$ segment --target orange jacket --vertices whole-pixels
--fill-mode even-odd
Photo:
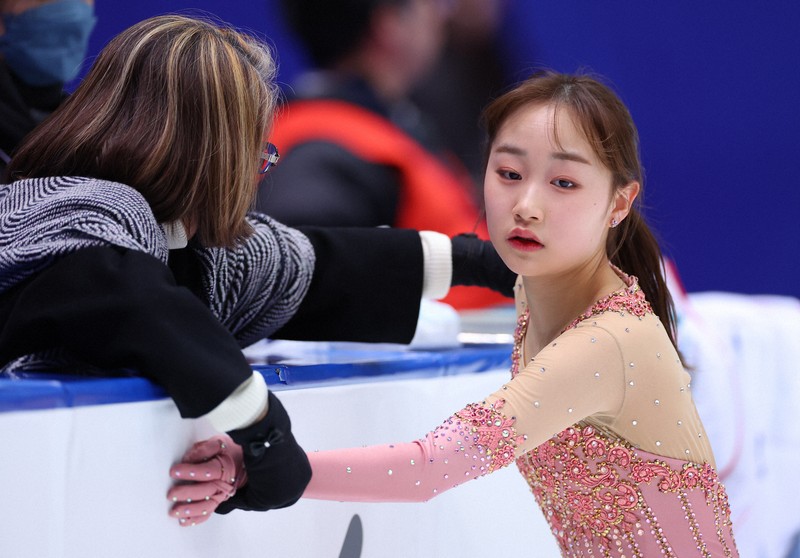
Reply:
[[[298,144],[316,140],[327,141],[341,146],[367,161],[393,167],[400,171],[401,185],[395,227],[436,231],[452,236],[466,232],[474,232],[483,239],[488,239],[486,223],[473,201],[465,184],[457,175],[403,131],[384,118],[370,111],[347,102],[332,100],[305,100],[292,102],[277,113],[270,141],[278,145],[283,153],[287,154]],[[512,301],[486,288],[468,287],[454,287],[444,300],[458,309],[478,308],[496,304],[506,304]]]

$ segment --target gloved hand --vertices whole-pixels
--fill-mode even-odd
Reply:
[[[483,240],[470,233],[465,233],[455,236],[451,239],[452,249],[452,285],[473,286],[487,287],[508,297],[513,298],[514,294],[513,288],[517,279],[517,275],[509,269],[499,256],[490,241]]]
[[[305,452],[297,443],[292,435],[289,417],[280,401],[273,393],[269,392],[269,406],[267,414],[263,419],[245,428],[232,431],[228,433],[235,443],[240,445],[243,453],[243,462],[247,475],[247,483],[241,486],[229,499],[222,501],[216,509],[217,513],[225,514],[235,509],[262,511],[286,507],[295,503],[302,495],[311,478],[311,468]]]
[[[219,435],[193,445],[183,456],[180,463],[171,468],[170,476],[175,479],[188,482],[173,486],[166,497],[175,503],[170,510],[170,515],[177,518],[182,526],[192,526],[206,521],[219,504],[231,497],[239,487],[245,484],[247,480],[242,461],[242,449],[226,436]]]

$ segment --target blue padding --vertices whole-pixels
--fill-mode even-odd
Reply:
[[[69,406],[95,405],[153,400],[167,397],[166,393],[161,387],[142,377],[127,377],[125,378],[99,378],[85,379],[81,382],[64,381],[63,385]]]
[[[63,388],[60,382],[49,380],[16,380],[0,378],[0,412],[9,412],[52,408],[67,407]]]
[[[441,351],[336,351],[332,362],[304,365],[258,365],[253,367],[264,375],[269,386],[284,385],[288,387],[312,383],[321,383],[362,379],[395,378],[398,374],[407,377],[432,377],[466,373],[482,372],[510,366],[511,345],[493,345],[489,346],[477,346]]]
[[[0,378],[0,412],[29,410],[144,401],[163,398],[167,395],[162,388],[144,378],[138,377],[83,377],[38,373],[26,373],[14,378]]]
[[[317,353],[306,362],[289,359],[286,364],[257,365],[253,368],[262,373],[271,387],[288,389],[316,384],[334,384],[369,379],[369,380],[444,376],[466,373],[483,372],[508,367],[510,362],[511,345],[474,345],[456,349],[436,351],[380,350],[336,350],[326,353]],[[14,378],[0,377],[0,412],[21,411],[155,400],[168,397],[162,388],[142,377],[93,377],[32,373],[25,373]]]

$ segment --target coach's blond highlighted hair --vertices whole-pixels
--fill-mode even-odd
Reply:
[[[231,246],[252,232],[244,217],[254,201],[261,150],[279,94],[274,81],[275,63],[268,47],[253,37],[212,21],[176,15],[150,17],[119,34],[102,50],[85,79],[67,101],[27,138],[8,166],[12,179],[54,176],[86,176],[124,183],[136,189],[146,198],[159,222],[182,220],[195,226],[201,243],[211,246]]]

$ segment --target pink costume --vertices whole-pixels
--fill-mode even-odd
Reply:
[[[517,299],[519,317],[510,382],[480,403],[467,405],[422,439],[411,443],[310,453],[313,478],[303,497],[349,501],[426,501],[441,492],[517,461],[565,556],[599,556],[738,557],[731,526],[728,498],[715,470],[712,452],[690,394],[690,379],[661,324],[634,279],[620,273],[628,286],[597,302],[531,359],[523,354],[528,315],[523,291]]]

